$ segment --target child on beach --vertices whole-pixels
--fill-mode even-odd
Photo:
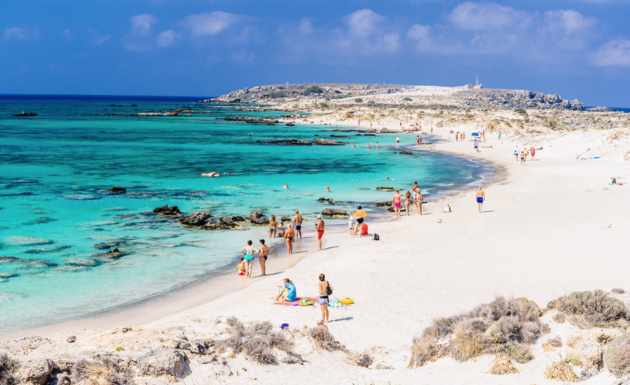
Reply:
[[[239,274],[240,276],[245,275],[244,270],[245,270],[244,263],[244,257],[242,257],[240,262],[237,267],[239,271]]]
[[[353,235],[354,225],[354,219],[352,215],[350,215],[349,218],[349,223],[350,235]]]

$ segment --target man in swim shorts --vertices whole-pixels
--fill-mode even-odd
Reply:
[[[477,199],[479,213],[482,213],[482,207],[485,200],[485,193],[482,189],[482,186],[479,186],[479,188],[476,194],[476,201]]]
[[[401,205],[402,198],[399,192],[399,190],[397,190],[393,197],[393,202],[395,210],[395,215],[398,217],[400,217],[400,213]]]
[[[295,229],[296,234],[295,238],[295,242],[297,239],[302,237],[301,230],[302,225],[303,221],[303,217],[300,215],[298,210],[295,210],[295,215],[293,219],[293,225]]]
[[[324,233],[325,225],[324,221],[322,220],[321,215],[318,215],[317,218],[318,219],[317,223],[315,227],[316,227],[318,233],[319,251],[323,250],[322,249],[322,238]]]

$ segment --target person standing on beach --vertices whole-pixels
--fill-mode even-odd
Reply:
[[[416,198],[416,204],[418,211],[418,215],[422,215],[422,206],[424,198],[422,195],[420,190],[418,188],[417,192],[418,191]]]
[[[253,265],[254,255],[260,251],[256,249],[252,246],[252,241],[250,240],[249,239],[247,243],[249,245],[245,247],[240,251],[245,255],[245,272],[246,278],[251,278],[252,270]]]
[[[534,156],[535,156],[536,149],[532,146],[530,150],[530,154],[532,162],[534,160]]]
[[[477,139],[475,139],[474,144],[474,148],[476,152],[479,152],[478,147],[478,143]]]
[[[353,215],[350,215],[349,218],[349,227],[351,237],[353,234],[354,236],[354,219]]]
[[[295,215],[293,219],[293,223],[296,233],[295,237],[295,241],[297,241],[297,239],[302,237],[301,233],[301,229],[303,221],[303,217],[300,215],[298,210],[295,210]]]
[[[362,210],[362,206],[358,206],[358,210],[354,213],[354,217],[355,217],[357,221],[355,231],[354,229],[353,237],[355,236],[357,232],[361,229],[363,223],[367,216],[367,214]]]
[[[317,218],[318,220],[316,226],[315,226],[318,233],[319,251],[323,250],[322,249],[322,238],[324,233],[325,225],[324,221],[322,220],[321,215],[318,215]]]
[[[414,180],[414,184],[411,188],[411,190],[415,192],[418,188],[419,190],[419,187],[416,180],[415,182]]]
[[[288,254],[291,256],[293,248],[293,244],[292,246],[294,236],[294,232],[293,228],[289,226],[285,231],[283,239],[287,246]]]
[[[420,145],[420,137],[418,134],[416,140],[417,138],[417,145]]]
[[[272,215],[269,225],[269,238],[275,238],[276,236],[277,226],[278,224],[275,215]]]
[[[329,309],[328,311],[329,295],[333,293],[333,289],[329,282],[325,281],[325,275],[320,273],[318,286],[319,292],[319,302],[322,313],[322,318],[325,323],[329,322]]]
[[[269,247],[265,245],[265,241],[264,239],[260,239],[260,243],[261,247],[259,254],[259,261],[261,266],[262,276],[266,276],[266,262],[270,251]]]
[[[484,212],[482,210],[483,204],[485,200],[485,193],[482,189],[482,186],[479,186],[479,188],[476,194],[476,201],[477,199],[479,213],[480,213]]]
[[[412,196],[410,191],[409,190],[406,194],[405,198],[405,202],[406,214],[407,216],[411,215],[409,214],[410,210],[409,209],[411,199],[412,201]]]
[[[401,204],[402,198],[399,192],[399,190],[397,190],[393,197],[393,202],[395,210],[395,215],[398,217],[400,217]]]
[[[514,154],[516,158],[516,161],[518,161],[519,153],[519,149],[517,145],[514,151]]]
[[[361,127],[361,120],[359,120],[359,125],[358,123],[357,127]]]

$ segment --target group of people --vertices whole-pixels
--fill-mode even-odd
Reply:
[[[319,274],[318,291],[318,301],[322,314],[322,318],[317,323],[319,328],[327,329],[327,326],[320,326],[329,321],[329,315],[328,304],[330,300],[329,296],[333,294],[333,288],[329,281],[327,281],[324,274]],[[282,285],[278,285],[278,294],[274,300],[274,304],[279,301],[294,302],[298,300],[296,287],[290,278],[285,278]]]
[[[514,151],[515,159],[517,161],[519,161],[519,156],[521,165],[524,164],[527,159],[528,155],[533,162],[537,149],[533,147],[532,146],[529,150],[525,148],[526,149],[520,149],[517,145]]]
[[[400,190],[397,190],[392,199],[395,215],[399,218],[401,215],[401,208],[404,200],[407,217],[410,215],[410,205],[416,205],[418,215],[422,215],[422,204],[425,203],[417,182],[414,182],[414,186],[411,186],[411,191],[407,191],[407,193],[403,196],[400,194]]]

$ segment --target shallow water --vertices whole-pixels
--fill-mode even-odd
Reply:
[[[215,113],[176,117],[85,116],[89,114],[145,112],[195,106],[193,98],[91,97],[0,97],[0,256],[16,257],[0,259],[0,334],[83,316],[161,293],[237,265],[245,240],[267,237],[266,227],[251,226],[245,231],[203,231],[184,228],[176,221],[147,213],[164,204],[177,205],[184,213],[209,209],[216,218],[225,215],[248,215],[251,209],[264,209],[267,215],[291,215],[296,208],[311,220],[327,206],[315,201],[321,196],[348,203],[334,206],[348,211],[360,204],[370,207],[373,203],[391,199],[392,192],[375,191],[375,187],[390,186],[406,190],[417,180],[428,202],[453,188],[476,182],[488,167],[463,158],[427,151],[414,151],[413,156],[396,154],[395,135],[368,137],[332,131],[335,127],[307,125],[293,127],[258,125],[221,120],[227,116],[280,116],[276,113],[238,112],[224,107],[204,109]],[[336,134],[349,138],[334,138],[350,144],[343,146],[316,146],[300,147],[265,145],[267,141],[288,138],[311,140]],[[115,261],[92,256],[110,250],[95,245],[116,241],[120,250],[131,253]],[[104,191],[116,185],[127,188],[126,195],[110,195]],[[202,178],[199,174],[214,171],[234,174],[217,178]],[[415,144],[415,135],[401,135],[402,144]],[[22,111],[39,113],[37,117],[11,117]],[[329,222],[343,223],[348,219],[336,219]],[[377,139],[381,144],[377,151],[373,146]],[[282,189],[286,182],[292,188]],[[324,193],[328,185],[332,192]]]

